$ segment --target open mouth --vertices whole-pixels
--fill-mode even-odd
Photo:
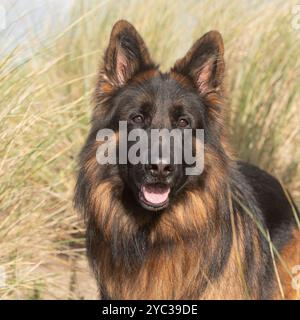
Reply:
[[[147,184],[142,186],[141,188],[140,195],[140,199],[142,203],[142,204],[146,209],[155,210],[155,211],[160,210],[167,206],[169,199],[170,187],[166,185],[158,183],[154,184]]]

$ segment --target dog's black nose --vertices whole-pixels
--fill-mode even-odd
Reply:
[[[156,177],[161,176],[161,177],[165,177],[169,176],[174,169],[172,165],[170,164],[159,163],[157,164],[150,164],[145,167],[150,171],[150,172],[152,176]]]

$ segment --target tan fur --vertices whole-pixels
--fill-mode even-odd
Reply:
[[[157,69],[150,69],[150,70],[140,73],[133,77],[132,82],[133,83],[137,84],[138,83],[142,83],[153,77],[154,77],[159,73]]]
[[[295,290],[292,286],[292,279],[298,274],[299,276],[299,272],[293,274],[291,269],[297,265],[300,265],[300,231],[295,229],[293,239],[282,249],[280,253],[281,257],[284,262],[284,264],[279,261],[277,263],[280,281],[283,288],[284,299],[289,299],[300,300],[300,290]],[[274,298],[277,299],[282,299],[279,289]]]
[[[102,282],[106,289],[107,294],[117,299],[182,299],[187,298],[200,299],[234,299],[257,298],[257,296],[249,296],[243,275],[243,268],[245,261],[243,230],[240,218],[232,222],[234,230],[234,239],[228,262],[222,275],[217,281],[211,284],[208,276],[207,261],[210,257],[202,256],[197,242],[185,241],[183,236],[190,233],[195,235],[195,229],[200,233],[209,228],[208,222],[212,220],[215,213],[214,202],[208,190],[202,193],[192,191],[186,193],[186,200],[183,204],[179,205],[171,212],[166,212],[152,231],[150,237],[153,247],[146,257],[142,265],[129,271],[123,265],[113,262],[109,245],[112,234],[110,229],[113,223],[113,219],[119,219],[120,232],[125,235],[135,232],[138,227],[136,220],[125,214],[118,206],[117,202],[112,205],[111,196],[114,186],[113,181],[108,181],[98,186],[94,196],[95,210],[99,215],[97,218],[103,229],[108,243],[102,243],[99,249],[100,258],[99,272]],[[220,239],[219,231],[213,229],[207,242],[202,245],[209,246],[211,253]],[[205,291],[196,296],[190,292],[196,282],[200,283],[204,280],[208,280],[208,285]],[[259,251],[258,234],[256,229],[253,233],[253,246]],[[259,262],[260,252],[258,254],[257,263]],[[170,240],[173,245],[169,245]]]
[[[256,298],[258,297],[248,295],[243,273],[242,267],[245,259],[243,247],[243,237],[242,233],[238,232],[230,253],[230,257],[226,267],[222,275],[217,282],[209,283],[207,289],[197,297],[189,291],[194,287],[194,283],[207,279],[207,273],[205,261],[207,257],[202,257],[196,245],[193,249],[193,243],[188,244],[177,239],[176,245],[169,248],[158,248],[152,251],[138,270],[133,269],[132,272],[125,272],[123,265],[113,266],[110,254],[108,247],[104,246],[100,248],[102,256],[100,270],[101,278],[105,285],[108,295],[118,299],[227,299],[239,299]],[[214,238],[213,235],[210,244],[212,249],[214,244]],[[203,267],[199,274],[199,265]],[[173,214],[178,214],[178,212],[173,212]]]
[[[186,77],[176,72],[172,71],[170,73],[170,78],[171,78],[177,81],[178,82],[184,87],[188,88],[193,87],[193,83]]]

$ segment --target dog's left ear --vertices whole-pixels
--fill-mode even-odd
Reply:
[[[176,61],[175,65],[172,69],[172,71],[188,76],[191,79],[201,95],[204,95],[210,92],[215,92],[220,89],[223,81],[225,63],[224,65],[224,47],[221,34],[217,31],[210,31],[194,43],[192,47],[183,58]]]

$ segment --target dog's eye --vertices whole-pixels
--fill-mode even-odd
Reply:
[[[189,121],[187,119],[183,118],[182,118],[180,119],[179,119],[178,123],[178,127],[183,128],[187,127],[188,125],[189,127]]]
[[[142,124],[144,121],[144,117],[141,115],[136,115],[132,117],[132,121],[137,124]]]

